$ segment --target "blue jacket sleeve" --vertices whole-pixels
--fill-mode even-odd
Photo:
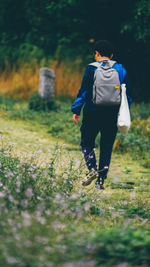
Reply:
[[[80,115],[81,110],[83,105],[84,105],[87,100],[88,95],[90,90],[90,88],[92,84],[93,80],[92,81],[93,75],[93,67],[89,66],[88,66],[85,71],[84,76],[82,81],[80,90],[79,91],[75,101],[72,106],[72,109],[71,109],[74,114]]]

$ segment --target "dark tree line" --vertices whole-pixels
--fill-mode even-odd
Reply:
[[[116,48],[115,58],[124,64],[129,73],[133,90],[133,96],[135,100],[142,101],[147,101],[150,99],[149,78],[150,52],[150,0],[87,0],[20,0],[0,0],[0,54],[1,66],[4,66],[6,59],[12,64],[22,59],[29,62],[34,56],[39,60],[43,57],[56,57],[61,60],[67,58],[74,60],[78,57],[82,57],[84,64],[92,60],[93,52],[93,43],[88,40],[108,39],[113,42]]]

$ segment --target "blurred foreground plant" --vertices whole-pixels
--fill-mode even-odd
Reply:
[[[0,255],[0,262],[2,266],[13,266],[17,267],[24,266],[38,267],[87,266],[91,267],[103,265],[110,266],[116,266],[122,264],[126,266],[149,266],[150,260],[149,254],[150,244],[149,235],[150,229],[145,225],[150,215],[148,210],[143,204],[143,199],[140,200],[140,210],[139,204],[134,201],[134,196],[131,196],[128,203],[123,194],[123,202],[117,201],[107,194],[102,194],[91,191],[87,192],[79,186],[75,188],[76,181],[79,181],[82,174],[82,162],[73,160],[62,147],[55,146],[53,150],[48,150],[49,161],[43,165],[38,164],[41,151],[41,149],[29,156],[17,158],[12,156],[12,147],[2,143],[2,147],[0,151]],[[137,230],[131,223],[131,219],[138,215],[143,226]],[[107,230],[106,226],[106,222],[111,221]],[[118,220],[120,220],[121,225],[116,226]],[[132,200],[135,206],[131,205]]]

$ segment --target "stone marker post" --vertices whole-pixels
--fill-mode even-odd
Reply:
[[[52,99],[56,98],[55,97],[55,75],[54,71],[48,68],[42,68],[40,69],[40,73],[39,90],[39,94],[42,98],[47,99],[47,98]]]

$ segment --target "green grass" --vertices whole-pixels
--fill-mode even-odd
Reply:
[[[13,266],[17,267],[24,266],[38,267],[49,266],[59,267],[90,266],[94,267],[101,266],[150,266],[149,252],[150,248],[150,227],[149,223],[150,215],[150,194],[149,171],[148,166],[143,167],[143,162],[147,163],[148,148],[142,151],[133,146],[130,138],[126,136],[122,137],[121,142],[118,135],[117,153],[113,153],[111,166],[108,178],[105,183],[105,191],[95,191],[94,181],[89,187],[82,187],[81,182],[85,176],[86,170],[85,166],[81,167],[83,161],[79,145],[79,127],[73,125],[70,110],[71,102],[57,101],[61,108],[56,112],[35,112],[28,110],[27,102],[14,102],[10,101],[6,103],[2,102],[0,107],[1,140],[0,159],[0,259],[1,266]],[[137,115],[134,119],[136,123],[138,117],[139,124],[135,123],[134,127],[131,131],[135,135],[135,139],[139,138],[143,139],[148,135],[147,122],[148,114],[143,116],[141,109],[147,110],[149,106],[145,107],[134,104],[133,109]],[[128,138],[128,145],[124,139]],[[132,146],[132,151],[127,146]],[[77,140],[73,141],[77,134]],[[139,156],[144,155],[142,160]],[[95,153],[98,154],[98,148]]]
[[[28,122],[37,126],[36,130],[42,128],[49,134],[70,144],[79,145],[80,141],[80,127],[82,119],[82,116],[81,116],[79,125],[75,125],[72,121],[71,105],[73,101],[67,97],[65,101],[64,97],[59,99],[58,98],[54,107],[54,110],[48,111],[35,111],[29,109],[27,101],[21,101],[23,102],[7,99],[0,98],[0,109],[2,112],[6,112],[9,119],[14,120],[20,120]],[[118,133],[116,142],[114,148],[115,152],[129,152],[132,157],[140,161],[142,165],[149,168],[150,166],[150,149],[149,151],[150,143],[150,104],[140,103],[142,104],[132,104],[131,111],[132,125],[130,130],[128,134]],[[97,147],[99,142],[98,137],[96,141],[96,145]]]
[[[43,111],[36,112],[38,111],[30,110],[28,107],[28,102],[26,101],[17,101],[13,102],[12,100],[5,102],[7,100],[3,100],[2,104],[0,106],[0,110],[6,112],[9,119],[16,120],[20,120],[33,122],[33,123],[38,125],[38,127],[46,129],[47,133],[55,137],[57,137],[67,141],[69,143],[75,144],[79,144],[80,140],[80,137],[79,126],[76,127],[72,122],[71,103],[71,101],[69,100],[65,102],[63,101],[57,100],[57,104],[58,106],[57,110],[47,112]]]

